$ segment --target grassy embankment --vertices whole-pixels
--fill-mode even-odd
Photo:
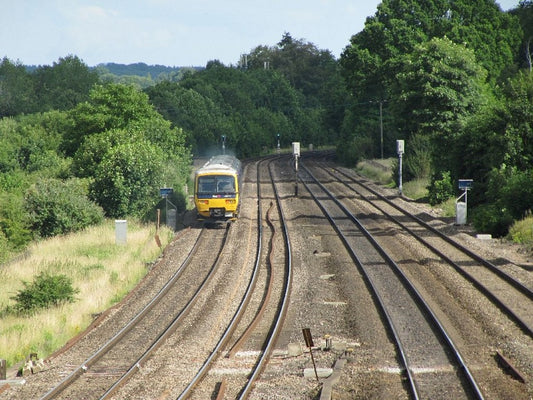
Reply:
[[[44,358],[63,346],[68,340],[85,329],[91,322],[96,314],[100,313],[119,301],[137,284],[148,271],[148,263],[155,261],[162,252],[155,242],[155,227],[128,221],[127,244],[115,244],[115,221],[109,220],[103,224],[77,233],[41,241],[30,246],[24,255],[10,263],[0,266],[0,357],[7,360],[8,367],[22,361],[32,352],[37,352],[38,356]],[[42,271],[54,275],[65,275],[71,279],[72,287],[79,290],[75,302],[39,311],[29,317],[19,316],[4,312],[6,307],[13,304],[13,297],[24,287],[23,282],[31,283]],[[161,228],[158,233],[163,247],[172,239],[173,232],[166,228]]]

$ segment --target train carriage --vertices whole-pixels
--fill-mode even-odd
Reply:
[[[237,218],[239,207],[239,195],[242,169],[240,161],[235,157],[228,155],[221,155],[213,157],[203,166],[196,171],[195,176],[195,183],[194,196],[198,219],[221,220],[228,220]]]

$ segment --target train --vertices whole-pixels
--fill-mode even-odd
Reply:
[[[211,220],[222,221],[235,220],[238,215],[240,204],[240,192],[242,169],[242,164],[236,157],[229,155],[219,155],[211,157],[201,168],[195,171],[194,188],[194,198],[198,220]]]

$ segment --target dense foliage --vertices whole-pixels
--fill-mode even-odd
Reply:
[[[33,239],[76,231],[101,221],[104,217],[119,218],[133,217],[148,218],[155,216],[155,208],[160,200],[159,188],[163,186],[176,187],[173,204],[184,206],[182,189],[189,178],[190,153],[185,144],[185,135],[180,128],[174,127],[157,112],[150,103],[147,95],[132,86],[94,83],[87,92],[85,87],[77,86],[80,95],[70,97],[78,103],[59,107],[50,111],[25,114],[25,110],[19,110],[15,116],[0,119],[0,223],[0,261],[5,261],[13,253],[21,250]],[[64,75],[70,80],[76,80],[76,75]],[[66,81],[62,87],[76,87]],[[54,106],[42,104],[43,111]],[[78,73],[83,79],[87,68]],[[30,75],[30,80],[40,71],[35,71]],[[9,65],[10,61],[4,60],[4,65]]]
[[[213,59],[203,68],[181,68],[161,67],[152,76],[144,63],[125,66],[111,64],[90,68],[72,54],[49,66],[28,67],[4,57],[0,64],[0,263],[35,238],[81,229],[104,218],[153,217],[161,186],[175,187],[174,205],[185,206],[183,188],[189,179],[191,155],[204,156],[220,152],[223,139],[227,150],[242,158],[260,155],[275,147],[279,136],[283,148],[297,140],[303,146],[336,145],[339,160],[351,165],[364,158],[395,156],[395,141],[402,138],[406,144],[404,179],[429,178],[429,199],[436,203],[458,194],[455,182],[460,178],[471,178],[475,182],[469,198],[474,223],[480,229],[503,236],[511,222],[529,213],[533,203],[533,77],[531,64],[533,1],[521,0],[517,8],[504,13],[493,0],[384,0],[367,20],[364,29],[347,39],[347,46],[338,61],[328,51],[285,33],[275,46],[258,45],[231,67]]]
[[[286,33],[279,45],[271,47],[259,46],[244,58],[248,61],[237,68],[229,68],[216,61],[210,62],[204,70],[193,74],[187,74],[178,82],[163,82],[146,90],[157,110],[166,118],[186,131],[188,143],[195,154],[206,155],[219,150],[222,136],[226,138],[227,146],[240,157],[248,157],[260,154],[263,150],[272,148],[280,135],[282,146],[287,146],[294,141],[316,145],[335,144],[344,110],[345,92],[337,62],[329,52],[317,49],[313,44],[294,39]]]
[[[395,140],[404,139],[406,144],[406,177],[430,177],[429,200],[438,202],[457,194],[456,182],[461,178],[474,178],[474,187],[469,198],[473,210],[474,222],[479,229],[498,235],[506,234],[511,222],[524,216],[532,208],[533,196],[527,189],[520,192],[522,201],[517,201],[512,182],[520,176],[524,185],[533,166],[532,132],[533,114],[531,51],[533,5],[531,1],[522,0],[517,8],[506,13],[492,0],[427,1],[403,0],[385,0],[378,7],[376,14],[368,18],[364,30],[354,35],[339,60],[351,96],[338,147],[338,154],[345,161],[353,161],[354,152],[346,153],[346,149],[362,143],[358,158],[377,157],[379,122],[384,126],[384,155],[395,156]],[[383,106],[383,116],[377,119],[375,103]]]
[[[181,80],[186,73],[191,71],[195,71],[201,68],[185,67],[171,67],[160,65],[148,65],[144,63],[125,64],[107,63],[105,64],[100,64],[95,68],[100,78],[104,82],[119,83],[128,85],[132,85],[142,89],[155,85],[157,83],[165,81],[171,81],[175,82]]]

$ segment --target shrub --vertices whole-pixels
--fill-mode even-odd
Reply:
[[[103,221],[103,210],[87,197],[87,188],[82,179],[72,179],[65,181],[54,179],[42,179],[28,190],[25,201],[30,214],[30,223],[33,229],[44,237],[50,237],[56,235],[80,230],[89,226]]]
[[[337,147],[337,157],[344,165],[353,166],[357,165],[358,162],[364,159],[372,158],[372,153],[373,143],[372,139],[368,137],[357,136],[346,142],[341,142]]]
[[[414,134],[409,141],[409,145],[406,149],[406,153],[404,158],[405,170],[405,174],[404,176],[406,180],[425,178],[430,177],[431,163],[431,154],[430,139],[426,136],[419,134]]]
[[[495,204],[484,204],[477,207],[472,211],[472,222],[477,231],[480,232],[489,233],[496,237],[502,237],[508,234],[509,227],[513,221],[511,214],[506,209],[499,207]]]
[[[430,184],[428,187],[428,200],[431,205],[436,205],[444,202],[450,198],[454,195],[452,183],[450,173],[449,171],[445,171],[433,176]]]
[[[107,216],[117,218],[122,218],[128,215],[141,217],[152,209],[158,200],[158,190],[162,183],[164,158],[161,150],[145,140],[140,140],[134,143],[121,144],[109,149],[96,169],[93,182],[90,187],[90,195],[92,199],[103,207]]]
[[[511,226],[509,230],[509,237],[513,242],[521,244],[533,244],[533,217],[530,212],[524,219],[514,222]]]
[[[35,279],[33,283],[23,282],[24,289],[20,290],[12,299],[17,302],[12,308],[16,313],[23,314],[32,314],[37,310],[47,308],[51,306],[56,306],[65,302],[71,303],[75,301],[74,295],[80,291],[73,288],[70,279],[64,275],[50,275],[46,273],[41,273]]]

